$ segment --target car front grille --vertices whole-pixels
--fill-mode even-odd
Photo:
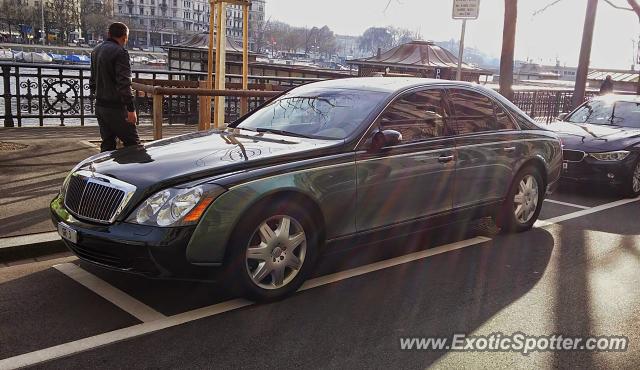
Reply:
[[[102,175],[98,175],[84,171],[79,171],[71,176],[64,195],[64,200],[66,209],[75,216],[79,218],[100,223],[112,223],[118,215],[135,190],[133,186],[111,178]]]
[[[586,155],[586,153],[582,151],[570,150],[563,150],[563,160],[571,162],[581,162],[584,158]]]

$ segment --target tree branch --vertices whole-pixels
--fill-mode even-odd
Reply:
[[[556,0],[551,3],[550,3],[541,9],[538,10],[533,13],[532,15],[535,16],[547,10],[548,8],[553,6],[562,1],[563,0]]]
[[[637,0],[627,0],[627,2],[631,7],[634,12],[635,12],[639,19],[640,21],[640,4],[638,4]]]

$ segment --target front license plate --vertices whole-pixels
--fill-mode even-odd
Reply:
[[[58,225],[58,232],[62,238],[63,238],[75,244],[77,243],[78,237],[77,231],[71,228],[67,225],[61,222]]]

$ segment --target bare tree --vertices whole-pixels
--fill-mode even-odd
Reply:
[[[59,43],[68,42],[71,33],[80,28],[80,7],[79,0],[50,0],[47,4],[47,14],[46,18],[49,24],[49,29],[55,29],[61,37],[58,39]]]
[[[394,36],[389,27],[369,27],[363,34],[359,39],[358,43],[360,50],[374,54],[376,53],[378,49],[385,51],[389,49],[394,46]]]
[[[111,9],[112,5],[111,1],[100,2],[93,0],[81,0],[80,7],[80,22],[84,31],[93,39],[97,38],[97,35],[105,35],[109,25],[113,20],[110,9]]]
[[[503,33],[501,59],[500,62],[500,93],[508,99],[513,99],[513,74],[514,56],[515,40],[517,17],[517,0],[505,0],[505,5]]]
[[[18,0],[3,0],[0,6],[0,20],[3,24],[4,27],[8,32],[10,40],[11,38],[13,28],[17,30],[19,21],[18,19],[19,15],[20,4]]]
[[[580,58],[576,78],[576,82],[572,104],[574,107],[583,102],[586,86],[586,76],[588,72],[589,64],[589,59],[593,35],[593,28],[597,6],[597,0],[589,0],[586,17],[580,54]],[[636,0],[626,0],[630,7],[628,8],[617,5],[610,0],[603,0],[609,5],[617,9],[632,11],[637,15],[640,21],[640,3]],[[536,15],[563,0],[555,0],[536,12],[532,15]],[[638,81],[637,93],[640,94],[640,77]]]

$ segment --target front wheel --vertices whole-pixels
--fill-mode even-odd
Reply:
[[[640,159],[638,159],[635,164],[628,179],[623,186],[622,191],[622,195],[629,197],[637,197],[640,193]]]
[[[242,294],[253,300],[262,302],[280,299],[295,292],[307,278],[315,263],[317,248],[316,231],[313,221],[306,211],[297,205],[277,202],[268,206],[255,208],[270,209],[255,215],[248,215],[241,223],[234,234],[232,242],[232,255],[229,266],[233,281],[229,282]]]
[[[524,167],[516,176],[508,194],[501,208],[495,218],[497,225],[501,228],[503,232],[522,232],[531,229],[538,217],[541,210],[545,192],[544,183],[538,170],[534,167]]]

